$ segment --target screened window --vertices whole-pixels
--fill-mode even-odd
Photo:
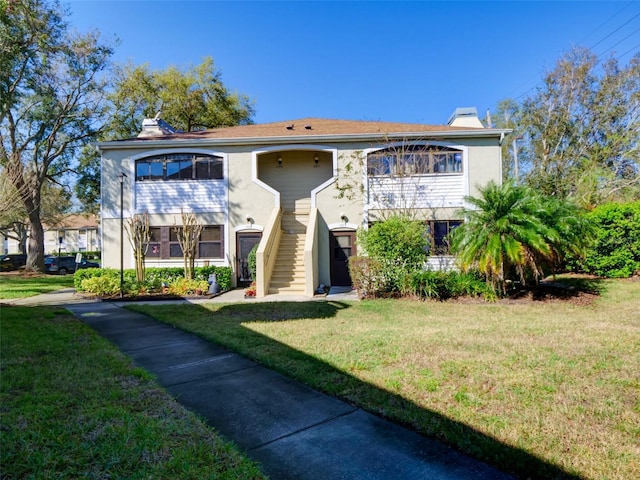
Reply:
[[[183,258],[183,252],[178,239],[178,231],[181,227],[167,226],[160,227],[150,227],[151,236],[146,256],[148,258],[166,259]],[[198,247],[196,253],[196,258],[203,258],[212,259],[223,258],[224,249],[223,240],[223,226],[219,225],[207,225],[203,227],[198,243]]]
[[[161,246],[161,227],[150,227],[150,241],[148,247],[146,256],[152,258],[161,258],[161,254],[160,250]]]
[[[368,174],[373,176],[390,175],[413,175],[443,173],[462,173],[462,152],[457,150],[433,146],[411,146],[407,147],[397,147],[371,153],[367,158],[367,166]]]
[[[182,258],[183,254],[182,249],[179,243],[178,236],[178,232],[182,229],[173,227],[175,228],[170,228],[169,233],[169,257],[174,258]]]
[[[184,153],[177,154],[159,155],[145,158],[136,161],[136,181],[183,180],[223,179],[223,158],[211,155]]]
[[[450,254],[450,248],[448,236],[454,229],[464,222],[457,220],[446,220],[444,221],[431,221],[427,223],[428,229],[430,235],[431,243],[430,253],[433,255],[446,255]]]

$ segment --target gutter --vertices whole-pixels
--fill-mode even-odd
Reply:
[[[127,149],[145,147],[165,147],[170,146],[190,147],[216,145],[234,146],[253,145],[296,144],[321,143],[334,142],[338,143],[351,142],[376,141],[376,142],[411,138],[416,139],[473,138],[485,138],[498,137],[502,139],[507,134],[511,133],[513,129],[473,129],[469,130],[419,132],[403,132],[384,134],[385,133],[350,134],[334,135],[336,134],[293,136],[230,138],[211,138],[187,139],[171,138],[135,140],[121,140],[92,143],[98,151]]]

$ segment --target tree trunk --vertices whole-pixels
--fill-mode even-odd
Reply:
[[[40,219],[39,210],[37,209],[29,213],[30,234],[28,241],[27,261],[26,270],[37,272],[44,272],[44,230]]]

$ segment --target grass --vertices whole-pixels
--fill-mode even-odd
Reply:
[[[11,299],[31,297],[40,294],[67,288],[73,288],[73,275],[31,275],[12,273],[0,274],[0,299]]]
[[[264,479],[255,465],[239,454],[235,447],[223,441],[197,417],[183,408],[153,382],[148,374],[137,368],[109,343],[62,309],[3,306],[1,312],[1,355],[0,426],[2,433],[0,454],[2,479],[36,478],[41,479],[110,478],[145,479],[173,478],[188,479]]]
[[[219,343],[319,389],[408,426],[524,478],[562,478],[621,479],[640,478],[640,281],[606,281],[597,286],[603,295],[592,304],[576,304],[564,301],[500,303],[495,304],[382,300],[347,303],[329,302],[178,305],[139,305],[130,307]]]

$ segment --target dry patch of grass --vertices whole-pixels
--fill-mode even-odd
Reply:
[[[602,297],[587,305],[561,301],[485,304],[446,303],[381,300],[347,304],[326,302],[159,307],[147,306],[135,308],[231,348],[309,384],[402,423],[525,478],[560,478],[621,479],[640,478],[640,313],[640,281],[611,281],[604,283]]]

